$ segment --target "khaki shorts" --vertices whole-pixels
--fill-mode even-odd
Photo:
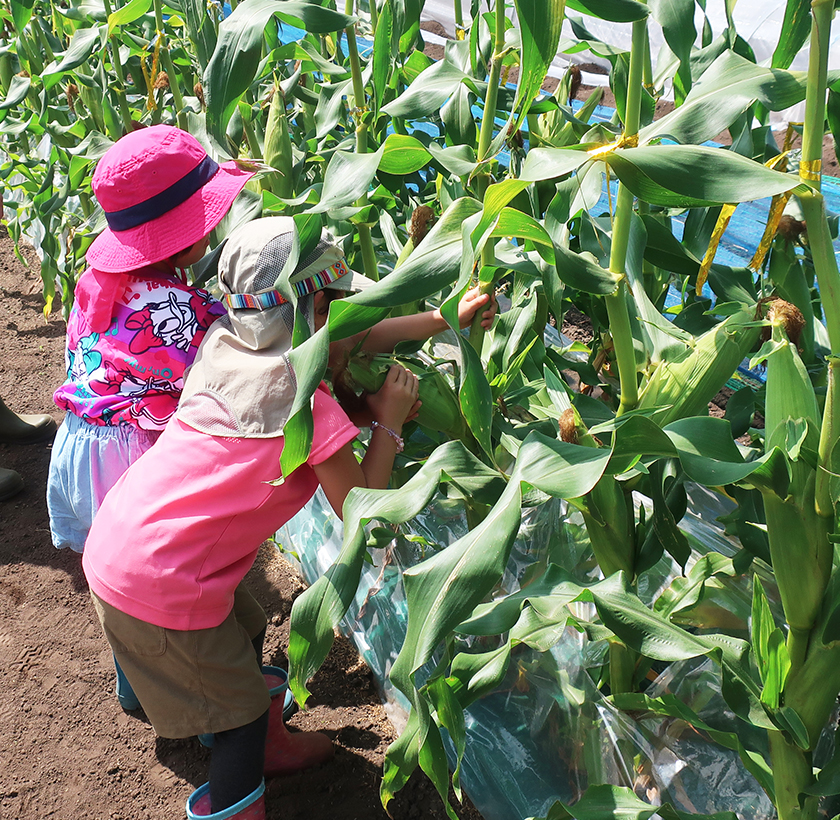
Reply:
[[[221,625],[213,628],[187,631],[173,630],[153,625],[123,613],[91,593],[98,616],[114,654],[158,735],[169,738],[179,738],[234,729],[254,721],[270,707],[270,697],[251,642],[266,626],[266,617],[260,606],[241,584],[236,590],[233,610]]]

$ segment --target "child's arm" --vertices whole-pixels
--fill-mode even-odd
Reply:
[[[373,326],[364,336],[363,350],[386,353],[392,351],[398,342],[410,340],[424,340],[444,331],[449,327],[438,310],[417,313],[412,315],[385,319]],[[497,310],[495,299],[486,294],[480,295],[477,286],[468,291],[461,300],[458,306],[460,328],[468,327],[476,314],[482,307],[487,307],[482,316],[482,326],[487,329],[491,326]]]
[[[391,368],[381,389],[368,397],[368,404],[378,425],[373,429],[367,452],[361,463],[358,462],[349,443],[323,462],[312,467],[334,511],[341,519],[344,500],[351,489],[357,487],[384,489],[388,485],[398,444],[395,437],[401,436],[402,426],[416,404],[418,392],[417,377],[405,368],[396,365]]]

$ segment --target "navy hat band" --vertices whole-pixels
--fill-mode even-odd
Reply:
[[[140,203],[118,211],[104,213],[111,231],[126,231],[151,221],[172,210],[187,200],[215,176],[220,166],[208,155],[189,173],[160,193]]]

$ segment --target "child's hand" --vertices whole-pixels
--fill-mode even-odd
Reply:
[[[380,424],[395,430],[399,432],[404,422],[419,408],[418,397],[418,379],[410,370],[395,364],[390,369],[384,383],[378,392],[368,395],[367,401],[374,419]]]
[[[468,291],[460,301],[458,307],[459,324],[462,329],[469,327],[478,311],[483,307],[488,306],[482,315],[481,326],[487,330],[491,327],[498,308],[495,298],[487,294],[480,294],[477,286]]]

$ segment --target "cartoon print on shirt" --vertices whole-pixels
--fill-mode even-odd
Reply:
[[[136,355],[155,347],[171,346],[183,351],[189,348],[197,332],[202,326],[198,319],[188,294],[182,291],[170,291],[165,301],[148,303],[143,309],[132,313],[125,321],[125,328],[137,331],[129,345],[130,352]]]
[[[188,290],[178,283],[165,282],[148,292],[148,282],[141,280],[126,290],[124,303],[118,307],[112,326],[104,333],[91,333],[75,308],[68,322],[68,344],[66,349],[67,383],[54,394],[56,404],[93,424],[110,425],[130,424],[142,429],[161,430],[174,413],[183,385],[184,372],[210,325],[225,309],[205,290]]]

